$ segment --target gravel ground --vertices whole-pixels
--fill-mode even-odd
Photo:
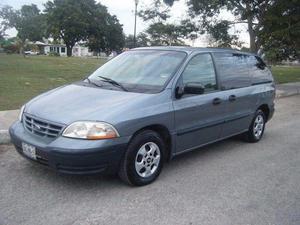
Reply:
[[[24,224],[33,225],[48,224],[52,225],[121,224],[136,225],[145,224],[210,224],[214,225],[223,224],[244,225],[248,224],[277,225],[300,224],[300,96],[278,99],[275,116],[267,126],[264,138],[258,144],[251,144],[245,143],[236,138],[220,142],[176,158],[166,165],[159,179],[151,185],[137,188],[126,186],[117,177],[94,176],[72,176],[60,175],[47,169],[29,162],[17,154],[12,146],[0,145],[0,224],[15,225]]]

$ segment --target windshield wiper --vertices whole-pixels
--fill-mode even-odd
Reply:
[[[102,85],[100,85],[92,81],[90,78],[86,77],[85,79],[88,80],[89,83],[94,85],[98,87],[102,87]]]
[[[101,76],[97,76],[102,79],[103,79],[103,82],[107,82],[115,86],[117,86],[123,90],[126,91],[128,91],[123,85],[112,79],[105,77]]]

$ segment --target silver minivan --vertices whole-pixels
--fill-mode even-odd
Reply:
[[[92,74],[81,81],[54,89],[36,97],[23,106],[19,118],[10,128],[11,139],[17,150],[24,157],[60,172],[69,174],[118,173],[121,179],[132,185],[146,185],[158,178],[164,163],[175,156],[214,142],[240,134],[249,142],[257,142],[262,138],[266,122],[271,119],[274,111],[275,86],[272,74],[260,57],[255,55],[234,50],[207,48],[173,47],[152,47],[134,49],[123,53],[103,65]]]

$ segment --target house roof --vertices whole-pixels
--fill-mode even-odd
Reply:
[[[35,44],[38,45],[44,45],[42,46],[48,45],[44,43],[39,41],[36,41]]]

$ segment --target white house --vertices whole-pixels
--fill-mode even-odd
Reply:
[[[35,44],[39,47],[40,53],[48,55],[52,52],[58,53],[61,56],[67,56],[67,50],[66,45],[62,44],[51,44],[40,42],[35,42]],[[90,57],[94,55],[94,52],[92,51],[87,47],[77,44],[73,47],[72,51],[72,55],[78,57]]]
[[[91,50],[87,47],[78,45],[77,43],[73,48],[72,50],[72,54],[73,56],[82,57],[90,57],[94,55],[94,52],[93,51],[89,51]]]
[[[67,50],[65,45],[55,44],[49,44],[44,46],[44,54],[48,54],[47,55],[51,53],[52,52],[58,53],[61,56],[66,56],[67,54]]]

